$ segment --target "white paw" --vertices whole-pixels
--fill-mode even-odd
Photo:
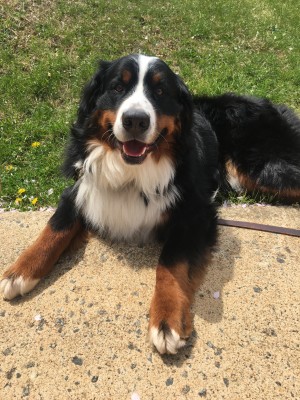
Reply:
[[[39,281],[39,279],[25,279],[21,276],[20,276],[16,278],[4,278],[0,283],[0,294],[2,291],[3,295],[3,298],[8,300],[12,300],[14,298],[19,295],[23,295],[27,293],[33,289]]]
[[[165,330],[153,327],[150,329],[149,336],[150,342],[154,345],[160,354],[176,354],[180,348],[182,348],[186,344],[186,340],[180,337],[180,336],[175,330],[171,329]]]

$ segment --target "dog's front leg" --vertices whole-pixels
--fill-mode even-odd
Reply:
[[[82,226],[76,214],[71,189],[67,189],[62,196],[60,203],[56,211],[34,243],[22,253],[14,264],[5,271],[0,284],[0,289],[5,299],[10,300],[19,295],[23,295],[33,289],[40,280],[50,272],[62,253],[70,244],[77,234],[83,230]]]
[[[183,263],[170,267],[162,265],[158,265],[156,272],[156,283],[155,290],[150,309],[150,321],[149,332],[150,340],[161,354],[167,353],[176,354],[179,349],[185,345],[187,339],[191,333],[192,329],[192,321],[190,308],[193,300],[194,292],[188,275],[189,267],[187,264]]]
[[[213,246],[216,240],[216,222],[213,215],[211,221],[212,222],[204,224],[201,218],[184,227],[177,226],[166,243],[163,249],[156,272],[156,282],[154,294],[151,304],[150,311],[149,336],[151,342],[161,354],[167,353],[176,354],[179,349],[184,346],[192,331],[192,323],[191,308],[194,298],[195,293],[201,283],[206,267],[210,260],[211,247]]]

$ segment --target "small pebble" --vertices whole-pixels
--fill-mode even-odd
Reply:
[[[168,378],[166,381],[166,386],[169,386],[173,384],[174,379],[172,378]]]
[[[229,380],[227,378],[223,378],[223,381],[226,387],[230,386],[229,385]]]
[[[12,350],[9,348],[8,348],[4,350],[3,349],[2,353],[4,356],[8,356],[8,355],[12,354]]]
[[[29,386],[27,386],[23,388],[23,396],[21,397],[28,397],[30,393],[30,389]]]
[[[187,385],[182,388],[182,392],[183,394],[187,394],[190,390],[190,386]]]
[[[16,369],[17,368],[12,368],[11,370],[6,373],[6,377],[8,380],[12,379],[14,373]]]
[[[207,392],[206,389],[203,389],[197,394],[201,397],[206,397]]]
[[[75,356],[72,358],[72,362],[76,365],[81,366],[83,363],[83,359],[80,358],[76,356]]]

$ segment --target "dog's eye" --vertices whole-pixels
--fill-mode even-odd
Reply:
[[[155,89],[155,93],[159,96],[163,95],[163,93],[164,93],[162,88],[160,87],[159,87]]]
[[[124,87],[120,84],[117,84],[114,88],[115,91],[119,93],[123,92],[124,91]]]

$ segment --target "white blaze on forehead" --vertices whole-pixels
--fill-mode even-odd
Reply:
[[[139,91],[144,92],[144,81],[147,71],[148,71],[151,64],[157,58],[141,55],[139,55],[138,61],[139,69],[139,73],[138,82],[136,90],[137,93]]]
[[[138,78],[137,83],[131,94],[121,105],[117,112],[116,120],[113,127],[114,133],[118,140],[122,142],[128,140],[125,136],[125,130],[122,123],[122,115],[129,110],[139,110],[144,112],[149,115],[150,119],[150,124],[148,129],[144,132],[143,137],[143,142],[151,144],[156,138],[156,114],[153,106],[149,99],[147,98],[145,90],[145,77],[151,65],[156,59],[156,57],[152,57],[141,55],[139,55],[137,60],[138,66]]]

